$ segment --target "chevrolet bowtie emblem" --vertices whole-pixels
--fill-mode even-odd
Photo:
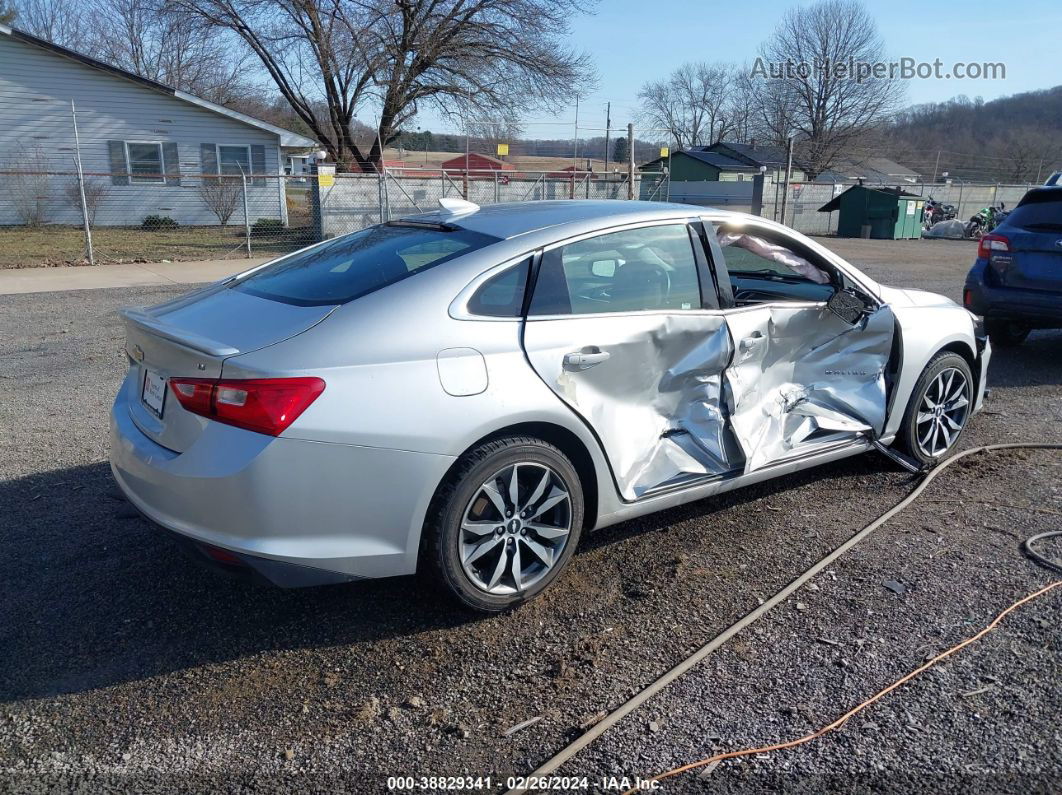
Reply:
[[[133,358],[138,362],[142,362],[144,360],[145,356],[143,349],[138,345],[133,346],[132,354]]]

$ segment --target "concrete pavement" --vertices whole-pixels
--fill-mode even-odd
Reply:
[[[272,258],[260,258],[177,262],[111,264],[94,266],[44,267],[0,270],[0,295],[75,290],[180,284],[195,284],[215,281],[231,274],[243,271]]]

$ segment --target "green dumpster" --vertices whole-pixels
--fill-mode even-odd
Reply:
[[[838,212],[837,233],[839,237],[863,237],[867,228],[872,239],[916,239],[921,237],[921,224],[924,199],[896,188],[873,188],[857,184],[849,188],[821,207],[819,212]]]

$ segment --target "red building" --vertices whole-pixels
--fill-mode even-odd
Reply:
[[[462,171],[467,170],[473,173],[480,171],[512,171],[516,168],[511,164],[490,156],[477,153],[470,153],[467,157],[463,154],[445,161],[440,164],[441,169],[448,171]]]

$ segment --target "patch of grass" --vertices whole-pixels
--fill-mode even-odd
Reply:
[[[238,226],[215,227],[184,227],[146,231],[138,227],[98,227],[92,231],[96,263],[180,261],[245,257],[244,229]],[[2,269],[86,264],[83,231],[80,227],[48,225],[39,227],[0,227],[0,265]],[[311,243],[312,230],[308,227],[273,229],[257,234],[252,230],[252,252],[267,255],[289,251]]]

